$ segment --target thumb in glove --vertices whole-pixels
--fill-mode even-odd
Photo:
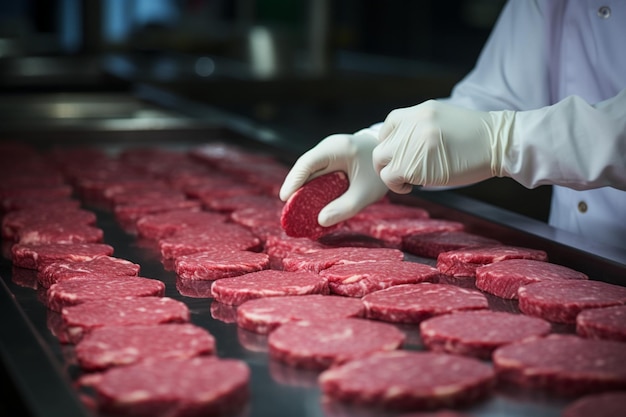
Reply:
[[[308,181],[324,174],[335,171],[342,171],[346,173],[350,182],[348,190],[321,210],[318,219],[320,225],[327,227],[348,219],[354,215],[366,206],[382,198],[388,190],[374,169],[372,161],[372,151],[378,144],[378,140],[374,134],[365,129],[354,134],[337,134],[329,136],[299,158],[286,177],[279,194],[281,200],[286,201],[294,192]]]

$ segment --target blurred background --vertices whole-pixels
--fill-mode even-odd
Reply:
[[[151,88],[243,118],[279,134],[294,144],[293,149],[306,150],[330,133],[353,132],[384,119],[391,109],[413,105],[427,99],[447,96],[452,88],[473,66],[503,6],[503,0],[95,0],[5,0],[0,3],[0,121],[5,127],[61,119],[134,118],[151,114],[156,121],[160,113],[154,109],[151,113],[127,97],[142,88]],[[542,220],[546,220],[550,189],[527,190],[506,179],[489,181],[458,191]]]

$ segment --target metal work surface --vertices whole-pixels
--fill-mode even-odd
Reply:
[[[243,359],[251,369],[251,398],[241,415],[250,417],[307,416],[311,417],[326,416],[394,416],[399,414],[368,410],[323,401],[316,381],[317,373],[295,369],[268,359],[266,337],[238,329],[235,323],[220,320],[210,298],[196,298],[203,288],[178,289],[175,273],[165,269],[157,253],[141,244],[134,235],[129,234],[119,227],[111,212],[87,207],[97,213],[98,226],[104,230],[105,242],[115,247],[115,256],[141,264],[141,276],[162,280],[166,285],[166,296],[183,301],[190,309],[192,322],[209,330],[216,338],[218,357]],[[34,273],[30,275],[16,274],[8,260],[3,258],[0,267],[2,280],[0,305],[4,323],[0,332],[2,360],[6,362],[10,375],[34,417],[67,416],[86,416],[92,414],[82,404],[72,382],[81,374],[72,358],[73,346],[60,345],[47,326],[55,317],[40,301],[38,291],[33,287]],[[501,222],[522,219],[500,210],[476,206],[472,200],[450,196],[444,192],[436,195],[416,194],[398,198],[398,202],[426,207],[435,217],[454,218],[465,223],[469,230],[500,238],[508,243],[543,249],[560,261],[576,260],[577,266],[586,265],[586,271],[593,279],[607,280],[624,285],[620,278],[626,277],[626,265],[619,262],[621,254],[608,252],[606,257],[562,245],[550,239],[551,228],[531,221],[524,224],[530,232],[540,229],[538,233],[526,233]],[[475,416],[518,416],[557,417],[567,402],[535,393],[525,393],[499,387],[489,399],[463,411]],[[405,349],[422,350],[417,326],[400,326],[408,335]],[[516,309],[515,302],[489,297],[493,309],[510,311]],[[409,260],[433,264],[433,260],[408,257]],[[555,331],[570,332],[571,328],[556,326]],[[197,292],[193,297],[182,295]],[[481,215],[471,214],[477,210]]]
[[[212,300],[208,298],[194,298],[185,296],[177,289],[175,273],[165,270],[157,254],[139,244],[135,237],[124,232],[115,222],[111,213],[96,210],[99,225],[105,232],[105,241],[115,247],[115,256],[140,264],[142,276],[160,279],[166,284],[166,296],[183,301],[190,309],[192,322],[209,330],[216,337],[218,357],[243,359],[252,371],[250,403],[242,415],[253,417],[280,416],[373,416],[381,413],[334,404],[326,404],[322,401],[314,372],[294,369],[268,359],[266,348],[266,337],[239,329],[234,323],[227,323],[215,318],[211,308]],[[10,263],[3,258],[0,274],[3,278],[2,297],[3,316],[7,324],[2,332],[3,351],[22,390],[34,416],[43,417],[60,415],[73,416],[89,415],[88,411],[80,406],[76,391],[72,390],[71,381],[81,374],[72,358],[73,346],[60,345],[47,326],[56,313],[49,312],[39,300],[37,290],[33,288],[34,270],[30,282],[15,279]],[[484,402],[466,410],[474,416],[558,416],[564,401],[507,392],[501,392]],[[417,326],[401,326],[407,334],[408,344],[405,349],[421,349]],[[511,309],[511,303],[491,297],[496,309]],[[12,296],[17,304],[11,307]],[[411,258],[416,261],[430,261]]]
[[[239,329],[234,323],[221,320],[223,311],[217,311],[210,298],[199,298],[196,294],[209,288],[177,288],[176,273],[165,269],[158,254],[140,243],[135,236],[127,233],[117,224],[111,212],[85,206],[97,213],[99,227],[103,229],[106,242],[115,248],[114,256],[141,264],[141,276],[162,280],[166,285],[166,296],[183,301],[190,309],[192,322],[207,329],[216,339],[218,357],[243,359],[251,369],[250,398],[240,416],[250,417],[290,416],[311,417],[391,417],[399,414],[364,409],[323,401],[317,384],[315,372],[298,370],[270,360],[267,353],[266,337]],[[3,323],[0,327],[0,356],[9,377],[33,417],[74,416],[89,416],[93,414],[82,402],[72,382],[81,374],[73,359],[73,346],[60,344],[47,326],[56,318],[40,301],[40,295],[33,285],[34,275],[16,274],[6,256],[0,260],[0,312]],[[134,118],[119,117],[130,123],[120,128],[111,125],[110,118],[86,121],[71,125],[52,123],[26,130],[24,120],[14,124],[11,137],[29,140],[46,150],[62,138],[71,145],[82,144],[97,145],[114,152],[128,146],[166,147],[183,150],[192,145],[219,139],[245,145],[246,149],[268,152],[286,163],[292,162],[301,150],[297,138],[288,140],[243,118],[231,117],[212,108],[193,104],[148,88],[140,92],[163,108],[174,110],[171,124],[155,128],[145,126],[160,117],[148,117],[144,125]],[[553,261],[585,272],[593,279],[626,285],[626,251],[589,244],[573,235],[559,232],[540,222],[448,192],[416,192],[410,195],[393,198],[399,203],[420,206],[427,209],[433,217],[453,219],[464,223],[469,231],[497,238],[506,243],[546,250]],[[463,411],[475,417],[513,416],[558,417],[567,401],[535,393],[519,392],[499,386],[490,398]],[[408,335],[405,349],[422,350],[417,326],[400,326]],[[493,309],[510,311],[516,309],[515,302],[488,296]],[[409,260],[433,264],[434,260],[407,256]],[[566,326],[554,326],[557,332],[572,331]],[[138,111],[134,103],[125,101],[132,113]],[[196,293],[194,297],[182,295]]]

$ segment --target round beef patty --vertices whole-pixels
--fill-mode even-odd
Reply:
[[[88,301],[109,300],[116,298],[156,296],[164,296],[165,284],[161,281],[147,278],[130,276],[119,277],[101,276],[90,276],[92,275],[68,280],[62,281],[53,285],[48,289],[47,296],[47,307],[54,311],[61,311],[63,307],[77,305]]]
[[[454,311],[488,309],[488,302],[485,296],[478,291],[444,284],[421,283],[399,285],[371,293],[362,298],[363,303],[366,309],[366,314],[368,318],[392,322],[405,323],[418,323],[426,319],[437,315],[450,313]]]
[[[221,250],[216,248],[214,250],[186,255],[176,258],[174,265],[175,272],[180,278],[191,280],[214,280],[238,276],[257,271],[268,269],[270,265],[270,260],[267,254],[241,250]]]
[[[375,291],[402,284],[413,284],[428,281],[437,281],[440,274],[438,270],[430,266],[414,262],[381,261],[376,263],[375,269],[367,263],[360,263],[340,265],[335,265],[320,272],[321,276],[328,279],[331,292],[340,295],[354,297],[361,297]]]
[[[626,391],[617,391],[590,395],[581,398],[566,407],[562,413],[562,417],[615,417],[623,414],[626,401]]]
[[[550,323],[542,319],[504,312],[484,311],[468,311],[449,314],[431,318],[422,322],[420,326],[421,337],[424,344],[430,350],[470,356],[488,360],[496,348],[510,343],[535,337],[546,336],[551,330]]]
[[[145,325],[123,326],[109,326],[95,329],[83,338],[75,347],[76,357],[81,368],[87,371],[101,370],[115,366],[134,364],[143,361],[176,358],[183,359],[203,355],[213,354],[215,350],[215,339],[207,330],[188,323],[176,324]]]
[[[546,262],[548,258],[546,252],[539,250],[513,246],[497,245],[495,246],[485,246],[472,248],[468,248],[444,252],[438,255],[437,260],[437,267],[442,273],[457,277],[474,277],[476,273],[476,269],[481,266],[510,259],[532,259]]]
[[[271,357],[292,366],[310,369],[324,369],[336,364],[341,364],[351,359],[356,358],[379,351],[385,351],[397,349],[401,346],[405,338],[404,334],[393,325],[355,318],[348,318],[325,322],[297,322],[283,324],[268,336],[269,353]]]
[[[536,260],[524,259],[511,259],[486,265],[476,269],[476,279],[475,284],[478,289],[505,299],[517,299],[517,294],[519,287],[538,282],[561,280],[569,280],[573,279],[584,280],[588,279],[587,275],[581,272],[559,265]]]
[[[334,400],[367,406],[394,409],[428,409],[444,407],[452,407],[472,403],[484,397],[491,391],[494,381],[494,373],[490,365],[475,359],[440,353],[408,351],[394,351],[373,354],[363,358],[353,360],[323,372],[319,378],[319,383],[324,394]]]
[[[281,216],[281,225],[288,235],[294,237],[307,237],[312,239],[316,239],[339,227],[339,224],[329,227],[323,227],[318,222],[318,216],[320,212],[326,205],[340,196],[349,188],[349,181],[347,175],[343,172],[337,171],[323,175],[311,180],[305,184],[293,194],[284,205]]]
[[[165,359],[154,362],[145,362],[133,365],[113,368],[103,373],[94,384],[99,411],[110,414],[154,417],[174,417],[208,415],[223,415],[240,409],[248,401],[250,373],[248,366],[242,361],[231,359],[219,359],[215,357],[197,357],[189,359]]]
[[[363,303],[359,299],[336,296],[314,294],[309,295],[260,298],[247,301],[237,308],[237,324],[242,328],[257,333],[265,334],[269,333],[281,325],[287,323],[301,321],[311,323],[319,322],[328,323],[341,318],[362,317],[365,311]]]
[[[626,350],[621,342],[584,339],[574,335],[551,335],[546,337],[512,344],[498,348],[493,354],[493,363],[499,378],[521,387],[541,390],[565,396],[574,396],[611,390],[626,389]]]
[[[575,323],[577,314],[586,309],[626,304],[626,288],[624,287],[599,281],[585,280],[560,280],[558,281],[549,281],[536,283],[521,287],[518,291],[519,309],[525,314],[543,318],[550,321],[562,323]]]
[[[129,276],[137,276],[140,270],[140,265],[136,264],[124,259],[107,256],[98,256],[92,259],[84,261],[61,261],[50,264],[37,273],[37,278],[38,284],[45,288],[49,288],[52,285],[58,282],[78,277],[89,275]]]
[[[576,330],[577,334],[583,337],[594,339],[606,339],[626,342],[626,305],[619,305],[610,307],[589,309],[581,312],[576,316]]]
[[[109,326],[152,325],[166,323],[179,323],[188,322],[190,315],[188,307],[182,302],[166,297],[131,297],[108,300],[102,300],[86,302],[78,305],[64,308],[61,313],[62,325],[58,335],[60,342],[65,343],[77,343],[84,335],[97,328]]]
[[[235,277],[222,279],[214,282],[211,288],[211,295],[216,301],[230,305],[238,305],[253,298],[315,294],[329,294],[327,279],[310,272],[293,272],[273,270],[264,270]]]

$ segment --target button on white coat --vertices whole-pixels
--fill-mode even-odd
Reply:
[[[597,14],[600,18],[607,19],[611,16],[611,11],[610,7],[604,6],[603,6],[599,8]]]

